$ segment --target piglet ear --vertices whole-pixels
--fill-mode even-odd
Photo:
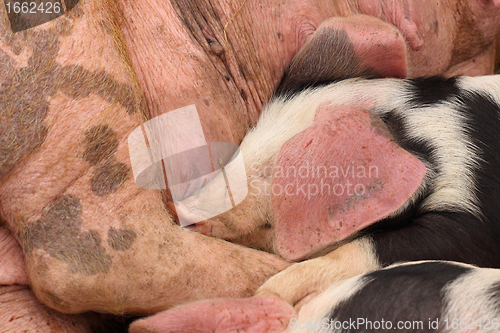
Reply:
[[[426,169],[422,162],[397,145],[381,120],[360,109],[349,109],[324,105],[318,109],[315,123],[286,142],[281,148],[274,171],[272,189],[272,202],[275,224],[276,246],[277,252],[286,259],[297,260],[322,247],[342,240],[399,209],[419,187],[426,173]]]
[[[327,19],[321,24],[299,52],[295,55],[286,71],[279,88],[277,94],[294,91],[305,86],[329,82],[335,80],[359,77],[373,78],[378,77],[391,77],[406,78],[408,69],[406,44],[403,36],[396,27],[377,18],[366,15],[356,15],[348,17],[335,17]]]

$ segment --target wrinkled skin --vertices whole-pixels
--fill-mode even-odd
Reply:
[[[78,313],[90,310],[114,313],[153,313],[187,301],[216,297],[243,297],[251,295],[269,277],[289,266],[287,262],[272,255],[204,236],[178,227],[164,206],[160,191],[139,189],[132,178],[126,142],[129,133],[147,119],[189,104],[196,104],[207,141],[240,143],[249,125],[255,124],[263,105],[271,96],[292,58],[320,24],[330,17],[341,17],[361,13],[373,15],[395,25],[408,40],[408,76],[441,74],[487,74],[493,70],[494,48],[492,42],[497,31],[497,12],[489,1],[433,1],[432,5],[402,2],[414,22],[402,19],[401,8],[391,2],[347,1],[339,3],[323,0],[276,2],[249,1],[238,11],[240,4],[235,2],[89,1],[82,0],[72,12],[46,24],[14,35],[10,31],[5,14],[0,21],[0,133],[0,215],[23,249],[27,275],[23,270],[19,248],[12,243],[12,234],[4,237],[0,246],[7,262],[17,264],[2,271],[0,285],[29,284],[40,302],[61,312]],[[188,176],[193,171],[185,165],[182,169]],[[470,25],[474,19],[477,24],[473,30]]]

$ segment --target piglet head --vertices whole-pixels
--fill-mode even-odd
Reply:
[[[315,123],[286,142],[281,148],[274,171],[272,204],[275,222],[276,251],[285,259],[298,260],[323,247],[346,239],[355,235],[361,230],[371,224],[384,218],[405,207],[418,189],[427,171],[423,163],[396,144],[381,120],[360,109],[353,109],[323,105],[318,110]]]

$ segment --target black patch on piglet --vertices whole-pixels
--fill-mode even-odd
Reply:
[[[352,320],[356,318],[362,318],[373,323],[383,319],[388,322],[396,323],[400,321],[423,322],[423,326],[407,330],[404,332],[432,332],[427,325],[429,319],[434,320],[440,317],[445,304],[443,296],[444,289],[448,283],[471,271],[470,268],[442,262],[428,262],[417,264],[399,266],[366,274],[362,279],[365,283],[359,290],[350,297],[339,304],[328,316],[332,319],[342,322]],[[393,332],[395,327],[384,330],[379,326],[377,330],[373,327],[359,325],[360,330],[352,329],[344,332]]]
[[[478,91],[467,91],[457,97],[459,111],[463,120],[464,118],[466,130],[471,139],[469,143],[469,147],[473,147],[481,156],[479,163],[475,168],[475,186],[477,186],[477,195],[479,206],[486,221],[489,221],[494,228],[493,232],[489,232],[489,234],[500,235],[500,227],[497,222],[500,215],[500,211],[498,203],[500,184],[499,170],[500,162],[500,105],[495,97]],[[499,243],[497,240],[492,248],[491,253],[498,253],[492,249],[497,248]],[[484,244],[483,239],[480,240]]]
[[[410,80],[411,85],[410,90],[411,95],[410,102],[416,104],[416,106],[427,106],[446,101],[450,101],[454,97],[460,95],[460,89],[457,84],[457,79],[453,77],[451,78],[445,79],[441,77],[432,77],[430,78],[418,78]]]
[[[115,250],[120,251],[124,251],[129,249],[132,245],[136,237],[136,233],[132,230],[128,229],[118,230],[114,228],[110,228],[108,232],[108,237],[107,241],[110,246]]]
[[[377,77],[376,70],[363,64],[357,55],[353,44],[345,30],[337,30],[330,27],[327,27],[317,31],[313,36],[293,58],[287,70],[277,91],[277,95],[286,94],[291,94],[299,92],[309,87],[318,86],[330,83],[337,80],[341,80],[354,77],[365,77],[370,78]]]
[[[28,225],[22,230],[20,239],[22,239],[25,252],[28,253],[39,248],[47,251],[49,255],[68,264],[69,270],[73,273],[80,273],[88,275],[100,274],[108,272],[112,264],[111,258],[105,251],[101,244],[101,239],[97,231],[93,230],[85,231],[81,231],[82,221],[82,207],[78,197],[71,195],[63,195],[56,198],[49,207],[40,220],[33,224]]]
[[[382,120],[389,130],[396,143],[401,147],[423,162],[430,166],[439,173],[439,168],[435,156],[435,148],[430,145],[428,141],[424,140],[417,141],[408,136],[407,133],[411,130],[403,117],[401,117],[395,110],[387,113],[381,118]]]

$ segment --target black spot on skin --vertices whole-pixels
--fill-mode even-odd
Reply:
[[[40,220],[33,224],[26,226],[21,232],[22,244],[26,254],[38,248],[47,251],[49,255],[68,264],[70,272],[91,275],[108,272],[112,263],[111,257],[105,251],[101,244],[101,240],[99,235],[95,230],[81,231],[82,221],[81,217],[82,209],[79,198],[72,195],[64,195],[56,198],[49,207]]]
[[[12,30],[14,33],[29,29],[53,20],[64,14],[63,6],[59,0],[46,0],[26,1],[28,11],[26,12],[14,10],[14,4],[17,2],[21,4],[24,3],[16,0],[15,0],[5,0],[5,5],[7,10],[7,14]],[[36,4],[36,10],[33,10],[33,5],[30,4],[32,3]],[[41,4],[44,9],[39,10],[37,9]],[[10,5],[10,12],[8,9]]]
[[[47,31],[42,31],[30,42],[34,54],[43,53],[47,56],[45,63],[41,65],[42,59],[32,57],[28,62],[28,66],[17,70],[11,78],[3,82],[0,93],[0,137],[0,177],[9,172],[22,157],[39,148],[48,133],[42,121],[48,113],[48,106],[47,97],[55,93],[56,88],[52,81],[52,76],[47,73],[58,72],[53,60],[57,53],[58,42],[54,40],[49,40]],[[30,77],[39,77],[40,87],[35,87],[28,81]],[[35,73],[43,66],[46,71]],[[1,69],[5,68],[5,63],[0,63]]]
[[[111,157],[117,151],[118,145],[117,135],[114,131],[110,129],[108,125],[101,125],[90,128],[85,134],[86,141],[85,146],[86,147],[84,153],[83,158],[87,161],[93,165],[97,165],[98,163]]]
[[[97,94],[110,103],[119,103],[126,109],[128,114],[132,114],[138,109],[138,105],[142,105],[133,93],[132,87],[126,84],[116,82],[111,75],[103,71],[89,72],[80,66],[74,65],[70,65],[61,69],[60,87],[64,93],[76,100],[89,97],[91,93]]]
[[[113,228],[109,228],[107,241],[110,246],[115,250],[119,251],[123,251],[127,250],[131,247],[134,242],[136,237],[136,233],[132,230],[129,229],[119,230]]]
[[[129,178],[130,170],[126,164],[118,162],[114,155],[118,148],[118,142],[116,133],[110,129],[108,125],[99,125],[91,128],[85,133],[85,150],[83,156],[84,159],[96,167],[90,182],[91,189],[93,193],[99,196],[104,196],[116,192],[119,186]]]
[[[353,44],[345,30],[337,30],[330,27],[327,27],[320,30],[317,30],[313,36],[293,58],[287,70],[277,91],[278,95],[286,95],[301,91],[305,88],[319,85],[323,85],[335,81],[355,77],[365,77],[370,78],[379,76],[373,68],[363,65],[356,53]]]
[[[105,196],[113,193],[117,191],[118,187],[122,184],[129,178],[130,174],[130,169],[127,165],[113,160],[113,161],[105,163],[104,165],[98,167],[95,171],[90,181],[91,189],[93,193],[99,196]]]
[[[17,68],[13,67],[14,61],[3,52],[0,56],[0,103],[0,148],[0,178],[7,174],[25,157],[40,148],[47,135],[47,129],[43,121],[49,112],[49,99],[58,91],[77,100],[88,97],[93,93],[109,102],[121,104],[129,115],[144,108],[144,101],[137,88],[126,84],[119,83],[105,71],[88,71],[78,65],[61,66],[55,61],[60,47],[59,36],[71,33],[72,20],[66,18],[73,15],[67,15],[54,21],[54,27],[44,30],[35,30],[0,36],[10,47],[15,54],[20,54],[23,50],[28,49],[31,56],[27,62],[27,66]],[[77,13],[78,7],[70,13]]]

